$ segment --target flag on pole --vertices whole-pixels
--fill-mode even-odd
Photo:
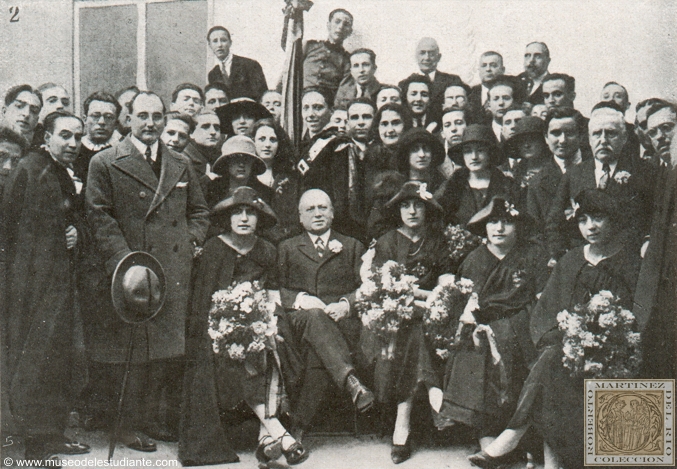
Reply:
[[[303,125],[301,113],[301,101],[303,89],[303,13],[312,7],[313,2],[309,0],[285,0],[286,5],[283,11],[285,15],[281,45],[286,54],[285,65],[282,80],[283,112],[281,118],[281,123],[296,148],[298,148],[302,137]]]

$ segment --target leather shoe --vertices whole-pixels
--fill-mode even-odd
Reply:
[[[493,457],[483,451],[468,456],[468,460],[475,466],[485,469],[497,469],[514,462],[519,458],[519,454],[515,451],[497,457]]]
[[[157,451],[157,446],[155,442],[142,432],[136,431],[128,431],[120,435],[119,441],[129,448],[137,451],[146,452],[153,452]]]
[[[64,438],[62,442],[61,440],[47,442],[45,445],[46,450],[51,454],[80,455],[89,453],[91,449],[89,445],[69,440]]]
[[[260,439],[255,454],[257,461],[263,464],[276,460],[282,455],[282,449],[280,439],[276,440],[269,436]]]
[[[351,396],[353,402],[359,412],[365,412],[373,406],[375,397],[372,392],[362,384],[354,374],[349,374],[346,380],[346,387]]]
[[[282,449],[282,453],[285,457],[286,460],[289,465],[296,465],[308,460],[309,454],[302,445],[302,444],[297,441],[286,450]]]
[[[397,445],[393,444],[391,450],[391,458],[394,464],[399,464],[407,460],[411,457],[411,448],[408,442],[403,445]]]

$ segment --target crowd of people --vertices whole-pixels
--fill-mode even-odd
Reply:
[[[96,91],[84,101],[82,118],[72,111],[68,91],[56,84],[14,86],[6,92],[0,125],[2,400],[2,433],[24,438],[27,460],[89,452],[89,446],[64,436],[69,414],[75,409],[85,431],[106,430],[131,450],[156,451],[156,440],[179,442],[179,458],[185,466],[239,461],[227,438],[228,428],[240,423],[244,408],[261,423],[256,458],[264,464],[284,456],[289,464],[300,464],[310,456],[302,441],[321,415],[335,410],[337,400],[349,398],[358,413],[379,412],[380,431],[392,434],[392,460],[397,464],[412,457],[411,424],[415,398],[425,395],[425,411],[438,429],[455,426],[476,437],[480,449],[468,459],[478,467],[500,467],[532,453],[550,469],[583,467],[583,382],[562,367],[562,332],[558,329],[557,314],[608,290],[634,315],[642,340],[641,378],[674,378],[677,275],[677,148],[670,148],[677,121],[677,106],[658,97],[637,103],[635,123],[624,120],[631,103],[625,86],[611,81],[601,86],[600,101],[585,118],[575,107],[575,78],[549,71],[550,51],[542,41],[526,44],[523,73],[507,75],[500,52],[487,51],[478,58],[481,83],[471,88],[457,76],[436,69],[442,54],[434,38],[421,38],[415,52],[420,71],[394,85],[377,81],[377,53],[364,47],[348,53],[342,43],[352,34],[353,15],[339,8],[328,17],[328,39],[303,44],[302,142],[296,146],[280,124],[284,101],[281,92],[269,88],[259,62],[232,54],[230,31],[218,25],[206,35],[217,62],[204,87],[185,82],[174,89],[168,110],[158,94],[136,88]],[[356,294],[368,270],[396,260],[418,279],[415,298],[422,305],[444,276],[470,279],[475,293],[456,318],[472,340],[442,361],[430,344],[417,316],[400,328],[387,355],[358,317]],[[215,351],[208,330],[213,293],[247,281],[257,281],[277,297],[278,342],[262,369],[248,368]],[[449,258],[444,230],[456,226],[486,240],[462,260]],[[117,407],[124,381],[124,406]]]

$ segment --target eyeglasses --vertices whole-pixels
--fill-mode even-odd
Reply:
[[[105,114],[95,113],[97,114],[92,114],[87,117],[91,119],[95,122],[99,122],[101,118],[103,118],[105,123],[110,123],[114,122],[116,118],[115,115],[111,114]]]
[[[664,136],[666,136],[673,132],[676,124],[672,122],[666,122],[661,124],[656,127],[653,127],[648,130],[648,135],[652,138],[658,137],[659,132]]]

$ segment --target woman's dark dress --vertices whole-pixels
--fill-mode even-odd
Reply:
[[[179,446],[179,458],[184,466],[193,465],[208,465],[239,461],[238,457],[228,444],[220,414],[237,406],[244,400],[249,404],[265,403],[266,374],[249,377],[243,366],[213,352],[211,339],[208,334],[209,315],[212,293],[224,289],[235,283],[258,280],[269,289],[276,278],[276,249],[268,242],[259,238],[251,251],[242,256],[219,238],[215,237],[207,242],[198,261],[194,283],[193,299],[187,327],[186,366]],[[283,375],[286,384],[289,370],[284,364],[289,362],[288,347],[282,346],[279,351],[283,366]],[[284,321],[277,321],[282,334],[285,327]]]
[[[402,325],[396,336],[393,359],[389,360],[381,355],[381,344],[374,340],[373,336],[365,334],[364,346],[366,354],[370,360],[376,360],[374,387],[379,403],[398,403],[403,402],[413,396],[419,384],[424,383],[429,386],[440,386],[439,377],[424,338],[421,318],[417,317]],[[390,259],[406,266],[409,273],[416,276],[419,280],[418,284],[421,289],[432,290],[437,283],[438,277],[446,271],[445,257],[441,256],[443,239],[430,233],[416,243],[397,230],[392,230],[379,238],[375,246],[374,267],[380,267]]]
[[[464,167],[455,171],[447,183],[443,193],[436,198],[443,208],[445,213],[445,223],[466,226],[469,220],[481,209],[487,205],[494,195],[502,195],[517,205],[520,200],[520,185],[512,179],[506,176],[497,168],[492,169],[488,188],[486,190],[472,189],[469,185],[468,180],[470,171]]]
[[[516,410],[507,428],[518,428],[526,424],[533,424],[546,442],[555,451],[564,467],[574,469],[584,466],[584,378],[572,378],[562,364],[562,335],[558,328],[556,316],[560,311],[585,303],[600,290],[608,290],[620,298],[623,307],[631,307],[634,290],[638,275],[640,260],[638,254],[625,249],[593,266],[585,260],[583,245],[570,251],[558,262],[532,314],[530,327],[532,340],[541,352],[524,384]]]
[[[498,434],[504,428],[515,408],[522,384],[528,372],[527,364],[535,358],[535,350],[529,339],[529,313],[548,277],[546,252],[538,245],[524,242],[517,245],[501,260],[494,256],[484,244],[471,253],[461,265],[458,276],[472,280],[479,300],[479,310],[474,313],[477,323],[489,325],[494,332],[501,361],[495,366],[484,334],[480,334],[481,346],[476,348],[467,342],[465,346],[453,351],[447,361],[444,382],[444,404],[437,418],[438,427],[446,427],[452,422],[461,422],[477,429],[480,437]]]

